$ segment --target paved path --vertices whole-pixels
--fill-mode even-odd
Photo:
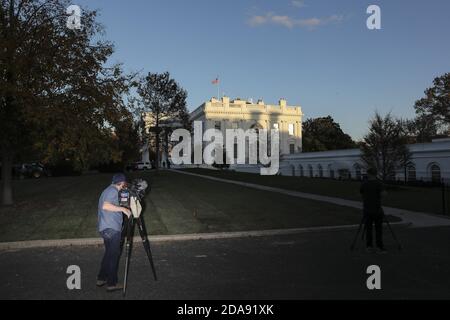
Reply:
[[[340,205],[355,208],[362,209],[362,202],[338,198],[295,191],[255,184],[219,178],[178,170],[171,170],[172,172],[199,177],[211,180],[243,186],[255,189],[274,192],[300,198],[308,199]],[[401,218],[403,222],[411,224],[414,228],[423,227],[450,226],[450,218],[428,213],[415,212],[397,208],[383,207],[387,215],[392,215]]]
[[[129,287],[127,298],[136,299],[341,299],[450,299],[450,258],[449,253],[450,227],[413,229],[396,227],[396,232],[405,249],[401,252],[397,250],[390,234],[384,235],[389,253],[385,255],[368,254],[362,250],[361,245],[354,252],[350,252],[349,247],[355,234],[354,230],[329,231],[277,236],[153,243],[152,247],[159,280],[155,282],[152,277],[147,259],[141,245],[135,244],[130,270]],[[86,247],[25,249],[18,251],[0,252],[0,299],[123,299],[120,293],[107,294],[104,289],[97,289],[94,284],[103,249],[97,246]],[[69,291],[66,286],[66,270],[69,265],[78,265],[81,269],[81,291]],[[381,291],[369,291],[366,286],[367,267],[374,264],[381,266]],[[122,258],[120,278],[123,274],[123,262]]]
[[[359,225],[343,225],[341,226],[331,226],[281,229],[250,231],[223,232],[211,233],[184,234],[174,235],[157,235],[149,236],[149,239],[152,243],[174,241],[205,240],[210,239],[224,239],[237,238],[256,237],[280,235],[285,235],[303,233],[336,230],[355,229]],[[15,242],[0,242],[0,251],[15,250],[52,247],[53,248],[73,246],[79,246],[102,245],[104,241],[99,237],[95,238],[66,239],[44,240],[19,241]],[[141,240],[140,236],[135,236],[134,241],[140,242]],[[396,224],[407,225],[403,223],[393,223]]]
[[[155,243],[164,242],[219,239],[246,238],[255,237],[276,236],[316,232],[327,231],[350,230],[355,229],[360,225],[342,225],[340,226],[329,226],[281,229],[246,231],[207,233],[188,234],[168,235],[154,235],[148,237],[150,242]],[[0,242],[0,252],[5,251],[28,249],[47,248],[56,248],[76,246],[96,246],[103,245],[103,239],[99,237],[95,238],[66,239],[44,240],[19,241],[15,242]],[[396,223],[391,223],[392,226],[408,226],[410,225],[401,221]],[[135,236],[133,241],[141,242],[141,236]]]

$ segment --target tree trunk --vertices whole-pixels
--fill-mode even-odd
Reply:
[[[156,160],[155,167],[157,171],[159,169],[160,155],[160,139],[158,129],[160,128],[156,127],[156,131],[158,131],[155,133],[156,141]]]
[[[168,128],[166,128],[165,133],[165,151],[167,164],[167,168],[170,169],[169,152],[169,137],[170,129]]]
[[[12,180],[12,160],[13,158],[11,152],[7,151],[6,148],[3,148],[2,153],[2,172],[1,178],[2,178],[1,182],[2,190],[2,205],[13,205]]]
[[[3,109],[2,121],[6,121],[7,123],[11,120],[17,120],[13,117],[17,115],[12,111],[16,111],[15,106],[14,91],[10,91],[17,86],[15,72],[15,66],[14,59],[16,52],[16,45],[15,32],[16,22],[14,12],[15,1],[10,0],[9,13],[10,24],[8,29],[4,34],[7,45],[5,49],[5,60],[2,62],[6,62],[6,78],[7,88],[5,98],[5,104],[1,106]],[[14,154],[8,146],[12,143],[8,140],[8,136],[13,136],[17,133],[13,130],[10,131],[11,127],[6,130],[6,135],[2,129],[3,140],[1,144],[1,183],[2,205],[13,205],[12,178],[12,172],[13,158]]]

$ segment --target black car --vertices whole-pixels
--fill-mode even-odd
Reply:
[[[50,172],[45,166],[40,163],[35,162],[33,163],[26,163],[15,165],[13,169],[13,173],[15,177],[20,179],[29,178],[33,178],[37,179],[43,177],[47,177],[52,176]]]

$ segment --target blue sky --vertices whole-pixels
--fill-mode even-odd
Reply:
[[[277,103],[279,98],[285,97],[290,105],[301,105],[306,117],[333,116],[346,132],[358,139],[366,133],[368,120],[376,110],[385,113],[390,111],[396,116],[410,118],[414,116],[413,102],[420,98],[435,77],[450,71],[450,0],[411,1],[403,0],[373,1],[357,0],[271,0],[121,0],[73,0],[73,4],[100,10],[99,21],[106,27],[106,38],[114,42],[116,47],[112,62],[122,62],[127,71],[160,72],[168,71],[189,92],[188,103],[190,111],[217,94],[217,88],[210,83],[218,76],[221,82],[220,91],[233,98],[263,98],[266,103]],[[367,7],[372,4],[380,5],[382,15],[382,30],[369,31],[366,26]]]

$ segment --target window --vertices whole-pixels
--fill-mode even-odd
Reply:
[[[273,129],[275,130],[279,130],[279,124],[278,123],[274,123],[273,125]]]
[[[323,169],[321,165],[319,163],[318,167],[318,171],[320,179],[321,178],[323,177]]]
[[[238,145],[236,142],[234,145],[234,159],[237,159],[238,157]]]
[[[309,177],[311,177],[312,179],[313,175],[313,169],[311,165],[308,166],[309,172]]]
[[[407,168],[407,181],[416,181],[416,168],[412,165]]]
[[[335,172],[332,165],[330,165],[332,164],[328,165],[329,177],[332,179],[336,178],[335,177]]]
[[[219,121],[215,121],[215,129],[217,130],[221,130],[221,122]]]
[[[288,128],[289,132],[289,135],[293,136],[294,134],[294,124],[289,124]]]
[[[439,183],[441,182],[441,172],[440,168],[437,164],[433,164],[431,167],[431,178],[432,182]]]
[[[295,152],[295,144],[290,144],[290,154],[294,154]]]
[[[300,177],[303,177],[304,176],[304,172],[303,167],[302,165],[299,165],[299,173]]]
[[[355,164],[354,167],[356,180],[361,180],[362,178],[361,168],[359,164]]]

